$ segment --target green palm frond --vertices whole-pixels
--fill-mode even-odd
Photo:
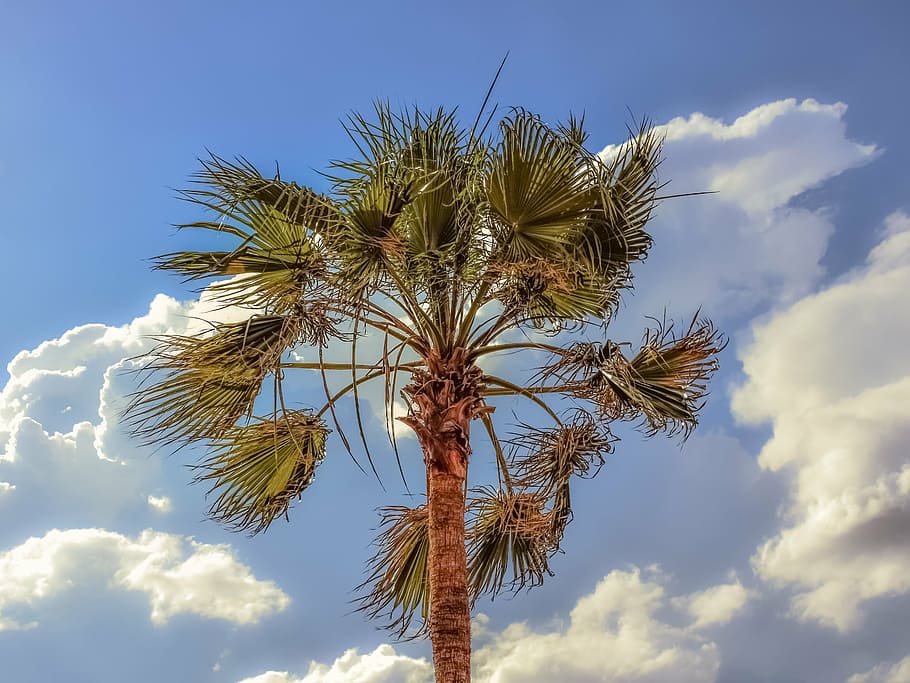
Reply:
[[[604,426],[598,425],[590,414],[580,410],[571,419],[556,429],[539,429],[526,424],[521,435],[511,441],[514,450],[512,460],[513,476],[517,486],[536,491],[549,499],[551,531],[557,544],[561,541],[565,528],[572,516],[570,492],[570,480],[572,476],[587,478],[593,477],[605,462],[605,456],[612,452],[615,439]],[[516,457],[518,453],[524,452],[523,457]]]
[[[478,494],[469,503],[475,520],[467,536],[469,581],[474,599],[484,594],[497,595],[504,587],[515,591],[542,584],[545,575],[552,575],[548,563],[548,556],[554,547],[551,521],[544,509],[546,498],[541,493],[527,491],[509,492],[481,486],[474,491]]]
[[[195,480],[212,484],[209,493],[219,492],[208,511],[213,518],[234,528],[255,534],[265,530],[278,517],[287,515],[289,506],[312,482],[316,467],[325,458],[328,430],[323,421],[307,411],[289,411],[270,419],[257,418],[251,424],[233,427],[213,442],[211,455],[197,466],[201,471]]]
[[[592,207],[584,224],[575,237],[576,253],[606,277],[624,279],[628,277],[628,267],[631,262],[645,258],[653,240],[645,229],[655,204],[656,193],[661,188],[655,176],[660,163],[663,139],[644,121],[635,135],[623,145],[611,163],[605,163],[595,156],[589,155],[587,159]]]
[[[476,226],[477,207],[483,196],[484,146],[476,144],[469,149],[453,112],[412,110],[395,115],[386,103],[377,103],[375,123],[353,114],[346,128],[361,154],[357,159],[332,163],[338,176],[329,176],[341,201],[346,219],[340,231],[338,250],[342,255],[347,286],[363,291],[369,289],[391,271],[415,295],[418,291],[433,296],[450,284],[454,276],[463,274],[476,250],[471,242]]]
[[[182,273],[189,280],[237,275],[245,277],[215,284],[212,289],[226,304],[243,305],[282,312],[294,305],[326,276],[326,245],[335,231],[340,216],[331,200],[310,190],[278,179],[265,179],[247,162],[230,163],[213,155],[210,161],[203,161],[203,171],[196,175],[196,182],[201,186],[183,193],[185,199],[218,213],[218,220],[188,223],[178,227],[204,229],[230,234],[241,241],[233,251],[183,251],[157,256],[155,268]]]
[[[576,145],[562,135],[543,124],[539,118],[519,109],[512,117],[504,120],[501,125],[502,140],[490,161],[488,196],[490,208],[496,219],[493,236],[502,251],[502,259],[508,263],[535,258],[550,258],[555,254],[565,254],[569,236],[583,226],[590,203],[588,181],[578,160]]]
[[[163,374],[155,384],[139,387],[126,411],[126,418],[135,435],[149,444],[168,444],[220,437],[243,416],[249,414],[266,374],[276,369],[283,353],[300,339],[304,319],[298,316],[256,315],[246,321],[216,325],[212,334],[202,337],[174,335],[162,338],[162,342],[149,356],[150,360],[140,372]]]
[[[379,173],[376,178],[341,206],[344,221],[343,226],[334,237],[332,247],[338,254],[341,262],[340,273],[341,288],[354,293],[354,298],[358,298],[378,284],[389,268],[390,262],[403,256],[405,248],[404,236],[397,220],[410,198],[410,188],[401,184],[387,173]]]
[[[183,192],[183,196],[194,203],[209,207],[219,212],[228,212],[240,204],[253,204],[274,209],[280,212],[291,222],[314,230],[332,220],[333,205],[330,199],[296,183],[282,180],[277,172],[275,178],[265,178],[254,165],[240,156],[234,163],[211,153],[209,158],[200,160],[202,169],[193,176],[194,188]]]
[[[431,116],[416,111],[408,128],[408,144],[401,155],[413,192],[406,222],[409,238],[409,256],[461,251],[475,226],[477,209],[483,200],[483,173],[485,169],[486,148],[476,142],[469,148],[466,143],[464,132],[459,129],[453,114],[440,110]]]
[[[414,508],[395,506],[383,508],[381,525],[383,529],[375,543],[379,549],[368,564],[369,578],[356,589],[367,592],[359,599],[359,610],[365,612],[370,619],[387,619],[386,628],[396,632],[399,638],[416,638],[427,634],[429,622],[429,585],[428,562],[429,545],[428,526],[428,512],[425,504]],[[412,628],[415,618],[419,619],[419,624]]]

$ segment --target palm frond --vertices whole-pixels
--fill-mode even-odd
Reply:
[[[265,530],[277,517],[286,516],[292,500],[299,497],[312,481],[317,466],[325,458],[328,430],[323,421],[309,411],[287,411],[270,419],[258,418],[249,425],[233,427],[213,442],[212,451],[208,458],[197,466],[201,471],[196,477],[196,481],[212,483],[209,493],[219,492],[208,512],[213,518],[233,528],[254,534]]]
[[[605,456],[612,452],[615,439],[605,427],[596,423],[593,417],[583,410],[577,410],[571,420],[554,429],[541,429],[525,424],[523,432],[510,442],[513,448],[512,467],[516,484],[524,489],[537,491],[548,499],[550,508],[549,517],[554,541],[557,545],[561,540],[566,526],[572,517],[570,490],[570,481],[572,476],[587,478],[593,477],[605,463]]]
[[[342,260],[339,275],[341,289],[352,293],[352,299],[360,298],[377,285],[388,269],[391,261],[404,255],[405,247],[401,226],[396,221],[410,198],[410,189],[400,183],[388,173],[380,173],[370,183],[363,187],[340,208],[344,217],[342,229],[334,236],[332,246]]]
[[[612,282],[606,282],[597,274],[584,268],[579,262],[537,259],[494,267],[490,270],[499,274],[500,284],[494,295],[514,316],[514,324],[528,324],[537,329],[548,328],[552,335],[583,320],[588,316],[609,316],[617,301],[619,288]]]
[[[425,504],[414,508],[395,506],[383,508],[381,525],[383,529],[376,541],[377,551],[368,564],[369,578],[356,589],[365,592],[358,600],[360,608],[369,618],[389,620],[385,627],[395,632],[399,638],[415,638],[425,636],[429,625],[429,585],[428,562],[429,543],[428,528],[428,512]]]
[[[629,263],[645,258],[652,241],[645,228],[655,204],[657,192],[660,188],[655,174],[661,160],[662,138],[652,129],[647,121],[643,121],[637,133],[621,147],[615,158],[609,163],[605,163],[596,156],[588,155],[587,160],[592,208],[587,219],[575,237],[576,253],[599,272],[610,278],[627,279]]]
[[[550,129],[537,116],[517,109],[513,116],[503,120],[501,127],[502,141],[490,161],[488,201],[497,222],[494,238],[500,246],[504,260],[510,262],[549,257],[556,253],[564,253],[568,237],[580,228],[585,218],[590,199],[586,177],[578,161],[576,146],[557,131]]]
[[[185,198],[194,203],[209,207],[219,213],[227,215],[240,205],[266,207],[277,210],[290,222],[315,232],[331,223],[334,212],[333,202],[327,197],[294,182],[282,180],[277,172],[275,178],[265,178],[255,166],[241,156],[233,163],[215,154],[210,154],[209,158],[200,160],[201,170],[192,176],[194,187],[181,193]]]
[[[545,370],[544,374],[558,374],[575,396],[593,401],[603,418],[628,420],[643,419],[646,432],[649,436],[661,431],[673,434],[681,431],[686,437],[697,424],[697,415],[707,394],[707,381],[718,367],[716,357],[726,345],[726,341],[709,320],[695,318],[683,337],[675,337],[672,325],[660,320],[655,329],[646,330],[640,350],[630,361],[622,354],[618,345],[612,342],[575,344],[563,353],[558,361]],[[582,381],[574,381],[579,374],[583,375]]]
[[[158,381],[135,392],[125,412],[126,420],[137,437],[149,444],[168,444],[220,437],[243,416],[249,414],[266,374],[276,369],[283,353],[300,339],[303,323],[301,316],[255,315],[246,321],[216,325],[212,334],[201,337],[175,335],[161,338],[161,344],[149,354],[149,361],[139,372],[147,374],[147,379],[161,377]]]
[[[331,200],[310,190],[278,179],[264,179],[253,166],[242,160],[234,165],[214,155],[211,160],[202,162],[203,170],[194,177],[200,187],[183,192],[185,199],[218,213],[218,220],[182,224],[180,228],[198,228],[231,234],[241,241],[233,251],[185,251],[166,254],[155,258],[156,268],[181,273],[189,280],[237,275],[244,277],[216,284],[211,288],[226,304],[243,305],[283,312],[298,302],[306,292],[325,278],[327,266],[325,248],[338,220],[337,210]]]
[[[486,487],[475,489],[476,496],[471,499],[469,507],[473,513],[474,521],[468,533],[468,561],[469,581],[474,599],[484,594],[497,595],[504,587],[515,591],[542,584],[545,575],[552,575],[548,563],[548,556],[553,548],[550,518],[544,509],[546,498],[542,494],[527,491],[509,492]]]
[[[439,307],[451,285],[478,265],[475,242],[477,206],[484,199],[483,178],[487,148],[477,142],[469,148],[463,131],[458,126],[454,112],[410,110],[395,115],[386,103],[377,103],[375,122],[353,114],[346,128],[361,155],[353,160],[332,162],[339,175],[331,177],[345,214],[338,250],[343,255],[345,287],[364,292],[383,280],[383,276],[392,272],[411,298],[423,294]]]

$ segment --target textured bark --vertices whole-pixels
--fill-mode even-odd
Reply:
[[[483,375],[478,367],[464,362],[464,350],[458,348],[446,358],[427,357],[427,372],[413,372],[411,383],[404,389],[412,403],[412,414],[401,420],[413,428],[422,446],[427,470],[428,500],[430,634],[436,683],[470,683],[470,603],[465,542],[465,484],[470,453],[469,434],[471,421],[491,408],[483,405]]]
[[[429,472],[429,495],[428,499],[429,521],[430,634],[432,645],[436,683],[469,683],[471,646],[469,597],[467,583],[464,517],[465,509],[463,478],[434,467]]]

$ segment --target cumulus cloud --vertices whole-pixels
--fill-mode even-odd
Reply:
[[[301,678],[293,676],[287,672],[270,671],[251,678],[245,679],[239,683],[429,683],[433,680],[431,664],[425,659],[409,657],[397,654],[390,645],[384,644],[377,647],[373,652],[361,655],[354,649],[348,650],[330,666],[313,662],[307,674]]]
[[[896,663],[884,663],[877,666],[867,672],[850,676],[846,683],[910,683],[910,655]]]
[[[748,592],[738,580],[732,583],[719,585],[681,598],[674,598],[673,602],[674,606],[685,609],[694,620],[692,627],[696,629],[715,624],[724,624],[730,621],[732,617],[744,607],[750,597]]]
[[[734,414],[745,423],[772,423],[773,435],[760,452],[759,465],[768,470],[786,472],[794,480],[784,530],[758,548],[751,562],[757,574],[772,583],[798,588],[791,609],[798,619],[812,619],[844,631],[861,623],[861,603],[873,597],[910,592],[910,546],[906,541],[906,529],[910,527],[910,467],[905,452],[910,433],[910,356],[906,352],[910,321],[906,314],[906,292],[910,290],[910,219],[898,212],[889,218],[881,243],[872,250],[865,265],[826,290],[805,298],[753,329],[753,340],[740,352],[748,380],[733,395]]]
[[[254,624],[266,616],[286,608],[290,600],[273,582],[256,579],[248,567],[235,560],[228,546],[203,544],[181,536],[147,530],[132,538],[108,530],[87,528],[63,530],[53,529],[41,537],[34,537],[0,554],[0,630],[36,627],[35,621],[24,622],[6,615],[27,612],[39,602],[48,600],[65,591],[92,585],[100,579],[110,587],[143,592],[149,596],[151,622],[161,625],[177,614],[191,614],[210,619],[222,619],[238,624]]]
[[[849,169],[868,163],[877,155],[877,148],[848,139],[844,119],[846,105],[788,99],[759,106],[728,124],[700,113],[656,127],[666,137],[665,156],[660,178],[672,181],[665,194],[713,190],[719,194],[666,200],[658,209],[650,229],[656,240],[647,261],[636,267],[636,296],[629,303],[635,312],[653,315],[667,305],[673,310],[692,310],[701,305],[716,318],[755,310],[758,305],[779,301],[791,301],[808,293],[823,271],[819,264],[833,230],[827,211],[793,207],[790,202],[800,194]],[[611,145],[601,153],[606,159],[615,155],[618,147]]]
[[[491,683],[546,682],[638,681],[656,683],[713,681],[719,668],[720,655],[716,645],[694,634],[684,626],[676,626],[661,620],[661,614],[670,604],[659,574],[643,577],[638,569],[627,571],[614,571],[601,580],[592,593],[582,597],[571,612],[568,625],[551,631],[534,632],[525,624],[512,624],[476,651],[475,660],[479,680]]]
[[[580,598],[569,615],[568,624],[559,623],[547,630],[535,630],[526,623],[514,623],[499,632],[490,629],[488,616],[481,614],[474,619],[473,679],[481,683],[591,682],[690,683],[714,681],[721,661],[717,645],[694,631],[708,623],[728,622],[746,602],[746,590],[737,582],[674,598],[667,596],[664,584],[668,579],[655,566],[644,570],[613,571],[600,581],[593,592]],[[314,663],[303,678],[272,670],[239,683],[425,683],[433,679],[429,662],[397,654],[390,645],[383,645],[368,655],[359,655],[356,650],[348,650],[330,666]]]
[[[86,515],[81,523],[93,525],[107,520],[106,514],[130,506],[138,506],[147,501],[161,468],[160,458],[151,458],[119,429],[119,416],[127,395],[134,387],[131,379],[123,372],[134,364],[129,360],[151,349],[154,335],[195,333],[205,326],[200,317],[229,321],[243,317],[238,309],[217,309],[206,291],[198,299],[183,303],[164,295],[156,295],[145,314],[124,325],[82,324],[32,349],[19,352],[6,367],[10,377],[0,393],[0,480],[10,485],[2,490],[10,504],[48,499],[50,507]]]

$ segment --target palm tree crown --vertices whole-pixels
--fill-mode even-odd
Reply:
[[[354,160],[332,162],[327,195],[277,177],[265,178],[247,161],[206,158],[185,198],[212,211],[213,218],[182,226],[220,233],[233,242],[223,251],[183,251],[158,257],[157,266],[192,279],[220,278],[210,289],[221,303],[250,309],[247,321],[215,324],[203,335],[165,337],[147,360],[152,379],[136,393],[126,414],[137,436],[154,444],[208,443],[196,477],[211,486],[211,516],[233,527],[254,533],[266,530],[308,486],[326,453],[331,424],[350,454],[352,433],[359,434],[371,465],[373,460],[358,408],[356,429],[344,429],[334,413],[337,402],[371,380],[384,383],[387,414],[414,429],[427,467],[428,502],[422,506],[384,508],[377,555],[370,561],[361,607],[405,636],[431,632],[438,680],[469,680],[451,662],[466,653],[440,654],[477,596],[541,584],[571,516],[571,478],[594,476],[614,446],[611,421],[638,420],[646,432],[690,433],[724,341],[708,320],[696,318],[681,335],[666,323],[646,332],[637,354],[602,336],[623,290],[631,284],[631,264],[646,257],[651,241],[645,228],[657,199],[661,138],[643,124],[615,156],[607,161],[586,150],[582,120],[551,127],[529,112],[516,108],[494,130],[461,128],[453,112],[412,110],[397,114],[381,103],[371,121],[353,114],[345,126],[359,153]],[[522,437],[508,441],[498,438],[493,415],[497,397],[521,397],[546,413],[547,426],[525,425]],[[285,373],[296,368],[321,371],[325,404],[304,410],[287,409],[281,386]],[[497,460],[499,481],[469,489],[465,485],[471,449],[469,427],[475,420],[482,426]],[[533,377],[521,382],[483,370],[485,357],[517,350],[545,359]],[[338,344],[349,345],[348,362],[326,362],[323,350]],[[364,358],[363,335],[378,335],[383,343],[380,356]],[[313,347],[317,360],[298,363],[288,354],[301,346]],[[348,372],[344,388],[331,390],[328,374]],[[406,414],[397,415],[394,400],[399,393],[406,403]],[[558,397],[569,397],[571,410],[556,410]],[[256,403],[264,387],[274,400]],[[267,403],[266,415],[254,415],[254,407]]]

